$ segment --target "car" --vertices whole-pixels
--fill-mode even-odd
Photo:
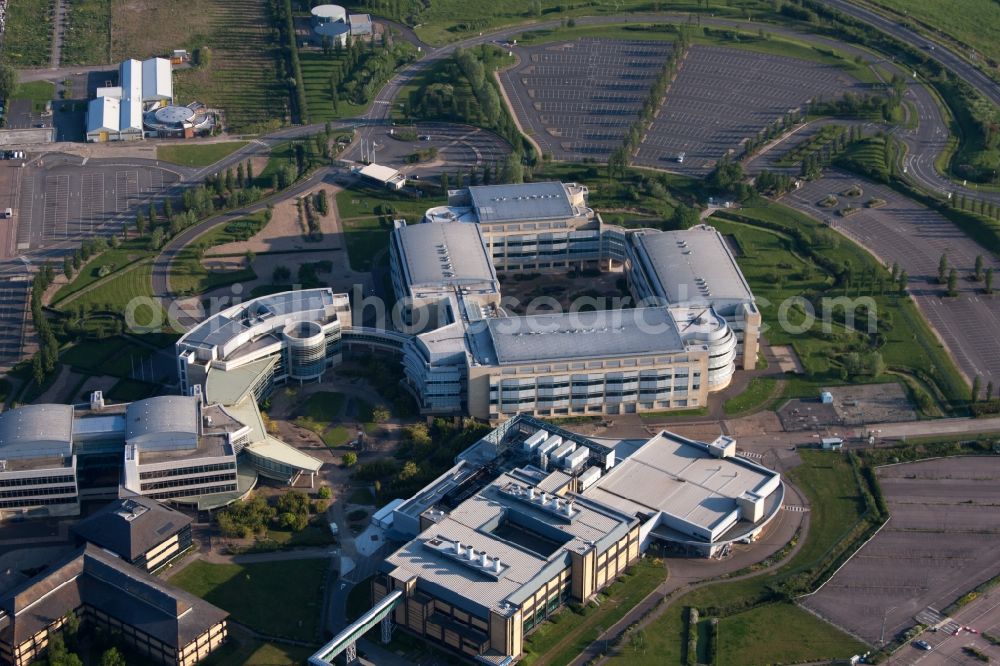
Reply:
[[[433,138],[429,135],[422,135],[418,138],[422,141],[431,141],[431,138]]]
[[[916,648],[927,651],[931,651],[933,649],[931,645],[925,641],[921,640],[916,640],[913,644]]]

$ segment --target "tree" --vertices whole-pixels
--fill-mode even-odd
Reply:
[[[981,377],[977,375],[973,380],[971,392],[971,402],[975,403],[978,401],[981,390]]]
[[[18,76],[14,67],[8,64],[4,63],[0,65],[0,99],[7,100],[17,92],[18,86]]]
[[[419,472],[419,468],[414,461],[407,461],[404,465],[403,469],[398,473],[397,477],[399,481],[406,481],[415,477],[416,477]]]
[[[982,255],[977,255],[975,259],[974,274],[974,278],[977,282],[982,280],[983,276],[984,260]]]
[[[330,499],[332,496],[332,491],[329,486],[323,485],[325,486],[321,486],[318,492],[318,497],[321,499]],[[356,454],[355,457],[356,460]]]
[[[349,451],[342,456],[342,460],[344,467],[351,467],[357,464],[357,455],[354,451]]]
[[[947,296],[953,296],[957,295],[957,272],[953,267],[948,273],[947,284]]]
[[[449,178],[447,173],[442,173],[440,179],[441,183],[442,191],[446,194],[449,188]]]
[[[501,178],[504,183],[522,183],[524,180],[524,170],[520,155],[512,152],[507,158],[504,163]]]
[[[102,654],[100,662],[100,666],[126,666],[126,662],[124,657],[116,647],[111,647]]]
[[[144,236],[146,232],[146,219],[141,211],[136,214],[135,226],[138,236]]]
[[[64,259],[63,270],[65,277],[69,280],[71,280],[73,275],[73,264],[72,259],[68,254]]]
[[[908,283],[908,274],[904,269],[900,274],[898,281],[899,287],[899,294],[903,295],[907,293]]]
[[[994,385],[992,381],[988,381],[986,388],[986,402],[990,402],[992,400],[994,392]]]
[[[992,294],[993,290],[993,268],[991,267],[986,270],[984,277],[984,289],[986,294]]]
[[[44,383],[45,377],[45,372],[41,352],[36,352],[32,359],[32,375],[36,385],[40,386]]]
[[[287,282],[291,276],[291,271],[287,266],[279,265],[274,268],[272,275],[272,282],[276,284],[282,284]]]
[[[671,220],[673,229],[688,229],[700,223],[700,210],[686,205],[682,203],[678,203],[673,212]]]
[[[372,411],[372,421],[375,423],[384,423],[389,420],[391,415],[388,409],[383,406],[376,406]]]
[[[946,281],[948,266],[947,255],[943,252],[939,260],[938,273],[938,283],[943,285]]]

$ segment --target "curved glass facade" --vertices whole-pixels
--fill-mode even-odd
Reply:
[[[321,327],[318,323],[310,321],[302,321],[288,325],[284,331],[284,336],[287,343],[284,350],[286,361],[286,367],[289,378],[303,381],[319,378],[323,373],[326,367],[326,338]]]

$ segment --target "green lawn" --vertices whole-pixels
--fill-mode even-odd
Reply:
[[[323,588],[329,566],[327,559],[312,559],[248,564],[212,564],[202,561],[194,561],[170,579],[171,584],[178,586],[231,613],[234,620],[242,623],[263,634],[311,642],[319,638],[319,622],[322,615]]]
[[[212,49],[208,66],[176,71],[174,78],[175,95],[179,103],[186,104],[194,100],[225,110],[226,129],[240,133],[255,133],[277,128],[287,123],[289,118],[289,88],[286,82],[278,80],[278,60],[282,57],[280,45],[272,38],[271,18],[267,3],[262,0],[214,0],[196,7],[198,28],[192,31],[190,43],[174,45],[191,49],[207,45]]]
[[[37,113],[44,112],[47,104],[53,100],[55,96],[55,84],[47,81],[36,81],[20,84],[12,100],[30,100],[32,104],[32,112]]]
[[[112,0],[70,0],[66,5],[68,12],[68,20],[64,33],[61,55],[61,65],[83,65],[112,63],[110,51],[111,27],[111,8]]]
[[[206,666],[300,666],[308,660],[314,650],[309,648],[281,644],[267,643],[249,637],[230,629],[229,637],[225,645],[216,651],[203,662]]]
[[[99,280],[109,280],[114,273],[124,268],[129,267],[147,257],[151,257],[153,253],[147,249],[148,241],[141,239],[133,239],[122,243],[118,248],[107,250],[87,263],[74,276],[72,281],[58,289],[52,301],[56,307],[60,307],[72,295],[88,287]],[[108,266],[107,274],[103,279],[99,273],[102,266]]]
[[[850,351],[866,351],[867,343],[861,334],[847,330],[830,310],[817,312],[817,322],[802,332],[786,329],[779,321],[779,307],[788,299],[812,292],[826,297],[873,298],[879,320],[880,344],[877,348],[887,367],[931,378],[948,398],[960,406],[968,392],[952,360],[928,327],[910,299],[893,296],[887,270],[863,249],[811,218],[779,204],[767,203],[744,208],[735,214],[727,212],[713,216],[709,222],[736,242],[741,250],[737,260],[759,302],[769,344],[792,345],[802,361],[808,376],[790,384],[790,390],[801,388],[811,392],[820,384],[843,384],[840,361]],[[839,267],[850,262],[853,278],[851,289],[835,285],[834,276],[809,257],[812,252]],[[789,308],[787,318],[791,324],[801,324],[805,318],[797,308]],[[880,377],[860,376],[855,381],[895,381],[889,374]],[[790,234],[794,229],[806,235],[807,245],[800,245]],[[857,317],[856,324],[864,329],[868,323],[866,317]],[[878,278],[883,280],[884,294],[877,284]]]
[[[175,293],[190,295],[202,294],[213,289],[254,280],[257,276],[252,267],[245,265],[235,270],[217,271],[210,271],[203,265],[196,246],[209,247],[227,242],[231,239],[225,230],[225,225],[219,225],[200,236],[178,253],[170,267],[170,287]]]
[[[525,656],[521,662],[527,666],[533,664],[567,664],[587,646],[595,640],[602,630],[614,624],[666,579],[666,569],[659,560],[641,559],[629,571],[599,595],[600,605],[594,606],[589,603],[581,614],[564,608],[534,630],[527,638],[524,645]],[[567,638],[571,639],[556,651],[556,645]]]
[[[108,392],[105,397],[113,401],[120,402],[131,402],[144,399],[155,395],[159,389],[159,385],[131,379],[120,379]]]
[[[124,313],[132,300],[137,298],[152,299],[152,259],[146,259],[116,273],[90,290],[80,294],[66,305],[66,309],[83,308],[85,312],[94,309],[119,313]],[[151,322],[150,301],[143,301],[147,305],[142,305],[137,313],[142,315],[138,320],[143,325]],[[160,323],[165,323],[161,314]]]
[[[197,167],[208,166],[216,163],[247,144],[247,141],[228,141],[230,142],[206,143],[201,144],[195,143],[171,145],[162,145],[157,147],[157,159],[163,161],[186,166]]]
[[[52,14],[52,0],[14,0],[7,5],[6,24],[0,54],[15,67],[48,66],[51,46]]]
[[[867,648],[864,644],[797,606],[789,603],[780,603],[761,607],[721,619],[719,624],[717,664],[741,664],[747,666],[764,666],[769,664],[832,661],[863,653]]]
[[[775,571],[733,582],[721,582],[702,587],[673,601],[668,609],[645,629],[645,653],[639,654],[626,647],[611,663],[632,666],[656,666],[682,663],[684,635],[683,611],[685,607],[692,606],[700,608],[704,617],[766,595],[771,587],[800,575],[806,575],[820,565],[825,555],[835,551],[845,537],[862,525],[864,506],[854,473],[845,456],[839,453],[799,449],[803,463],[790,472],[789,477],[810,500],[810,528],[800,549],[786,564]],[[761,646],[753,634],[747,633],[737,646],[727,646],[731,650],[738,650],[742,644],[761,653],[748,652],[737,662],[716,661],[720,664],[796,663],[801,647],[775,640],[775,647]],[[785,606],[772,604],[764,607],[735,627],[746,626],[748,631],[770,613],[776,614],[771,628],[783,626],[780,619],[787,612]],[[828,637],[832,642],[823,645],[841,644],[845,652],[839,656],[846,657],[854,653],[853,640],[817,620],[821,629],[817,635]],[[785,649],[789,651],[788,656],[774,654]],[[739,618],[745,611],[726,618]],[[817,662],[827,653],[816,654]]]
[[[384,226],[378,218],[369,218],[365,219],[342,220],[345,242],[351,268],[356,271],[370,271],[373,267],[375,258],[378,253],[387,250],[390,231],[388,227]]]
[[[375,505],[375,500],[369,487],[359,487],[354,489],[348,499],[349,503],[365,505]]]
[[[370,217],[384,214],[385,207],[391,207],[394,212],[392,215],[397,218],[404,218],[411,222],[419,222],[428,208],[446,204],[446,199],[442,196],[415,198],[405,194],[359,184],[343,190],[336,195],[336,202],[338,213],[343,218]]]
[[[323,391],[311,394],[301,406],[301,412],[314,420],[331,422],[339,417],[342,411],[344,402],[344,395],[336,392]]]
[[[760,408],[766,404],[774,391],[778,380],[770,377],[755,377],[750,382],[745,390],[740,394],[724,402],[724,412],[728,415],[739,414]]]
[[[112,337],[100,340],[83,339],[64,349],[59,357],[62,362],[80,371],[92,374],[105,374],[124,378],[129,376],[133,368],[139,367],[141,363],[151,356],[151,350],[121,337]]]

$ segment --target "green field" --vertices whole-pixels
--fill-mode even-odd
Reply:
[[[737,581],[714,583],[679,597],[644,630],[644,650],[639,654],[626,646],[609,662],[625,666],[654,666],[682,664],[684,653],[684,607],[693,606],[702,610],[702,617],[723,616],[735,633],[722,648],[723,629],[720,633],[720,651],[741,651],[741,658],[735,662],[718,659],[716,663],[757,665],[821,660],[829,656],[831,649],[840,657],[849,657],[857,651],[859,645],[848,636],[817,620],[815,626],[804,612],[787,604],[772,604],[749,611],[740,610],[748,602],[766,597],[773,587],[808,576],[822,566],[826,557],[845,545],[842,539],[864,525],[864,504],[851,466],[842,454],[799,449],[803,462],[788,475],[810,501],[810,528],[801,549],[784,565],[772,572]],[[788,640],[759,641],[755,628],[769,623],[775,634],[785,632],[783,621],[792,622],[792,627],[808,627],[816,638],[815,642],[805,640],[792,629],[787,632]],[[726,614],[726,608],[737,612]]]
[[[721,619],[719,623],[718,653],[716,664],[744,664],[748,666],[763,666],[768,664],[813,662],[840,659],[865,652],[867,646],[794,604],[780,603],[761,607]]]
[[[812,393],[818,384],[845,383],[841,362],[847,353],[855,351],[866,353],[868,343],[861,334],[845,328],[833,311],[817,312],[817,322],[802,333],[786,330],[779,322],[778,310],[786,299],[812,293],[830,297],[866,297],[874,300],[879,320],[878,350],[887,368],[928,377],[938,386],[942,394],[956,404],[962,404],[968,391],[950,357],[934,336],[910,300],[893,295],[887,271],[866,251],[810,218],[779,204],[766,203],[741,209],[738,214],[725,213],[711,218],[711,223],[723,233],[734,238],[741,250],[737,260],[755,295],[760,299],[762,316],[768,328],[766,335],[770,344],[790,345],[796,350],[807,372],[806,379],[789,383],[790,389]],[[837,266],[852,265],[852,287],[837,285],[825,268],[809,258],[811,251]],[[789,324],[801,324],[804,320],[797,308],[788,308]],[[895,381],[889,376],[874,377],[863,375],[849,381]],[[807,235],[808,246],[798,244],[790,234],[795,230]],[[856,317],[856,324],[864,329],[868,325],[867,316]],[[726,221],[731,219],[745,220],[748,224]],[[883,279],[883,288],[878,287],[877,279]],[[824,333],[824,315],[829,323]]]
[[[979,54],[1000,62],[1000,4],[991,0],[952,0],[948,3],[937,0],[873,0],[874,4],[881,5],[907,17],[913,22],[946,34],[964,47],[966,51],[973,49]]]
[[[755,377],[750,382],[745,390],[738,395],[724,402],[724,411],[726,415],[740,414],[763,407],[769,400],[777,384],[777,380],[770,377]]]
[[[55,97],[55,85],[47,81],[37,81],[19,84],[16,94],[11,98],[14,100],[30,100],[32,104],[32,113],[40,113],[45,111],[46,107]]]
[[[277,66],[280,48],[271,37],[271,21],[265,0],[213,0],[194,7],[201,30],[193,43],[183,45],[191,48],[208,45],[212,48],[209,66],[176,71],[175,76],[175,94],[178,103],[186,104],[194,99],[210,106],[224,109],[228,130],[239,132],[259,132],[285,125],[289,118],[289,89],[285,82],[278,81]]]
[[[300,560],[257,563],[244,565],[228,564],[212,564],[202,561],[194,561],[169,579],[171,583],[188,591],[231,613],[234,619],[265,635],[312,642],[319,638],[319,622],[322,615],[323,590],[330,561],[325,559]]]
[[[61,55],[61,65],[86,65],[112,63],[110,50],[111,28],[111,8],[112,0],[69,0],[66,4],[68,20],[64,33]]]
[[[411,24],[419,24],[415,31],[423,41],[437,45],[477,35],[479,32],[498,27],[571,16],[620,14],[634,12],[666,11],[691,12],[708,11],[717,16],[728,16],[742,18],[758,18],[772,13],[772,3],[758,0],[730,0],[705,4],[695,0],[660,0],[654,3],[647,0],[623,0],[619,2],[587,2],[567,4],[551,0],[540,0],[540,17],[531,0],[506,0],[502,5],[488,0],[442,0],[425,7],[422,2],[415,16],[411,13]]]
[[[60,356],[60,361],[80,371],[92,374],[105,374],[124,378],[130,374],[133,368],[138,366],[152,354],[151,350],[121,337],[115,337],[102,340],[83,339],[64,349]]]
[[[196,144],[161,145],[157,147],[157,159],[163,161],[186,166],[199,167],[212,165],[227,156],[246,145],[247,141],[233,141],[229,142]]]
[[[15,67],[48,66],[51,48],[52,14],[53,0],[14,0],[7,5],[6,24],[2,42],[2,56]]]

